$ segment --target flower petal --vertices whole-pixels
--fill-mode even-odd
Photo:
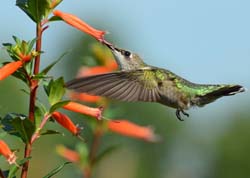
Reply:
[[[100,30],[98,30],[92,27],[74,15],[57,10],[54,10],[53,13],[54,15],[59,17],[62,18],[65,22],[74,27],[92,36],[98,40],[99,41],[104,41],[104,36],[105,32]]]
[[[82,67],[79,69],[77,77],[82,77],[94,75],[106,73],[112,72],[114,70],[110,68],[105,66],[96,66],[94,67]]]
[[[14,61],[16,62],[12,62],[7,64],[0,68],[0,80],[3,80],[4,79],[13,73],[20,67],[22,66],[23,62],[21,61]]]
[[[63,108],[67,110],[71,110],[71,111],[80,113],[94,117],[99,120],[101,120],[102,116],[102,108],[94,108],[84,105],[74,102],[69,102],[69,103],[63,106]]]
[[[71,120],[68,116],[59,112],[53,112],[52,115],[53,118],[62,126],[68,130],[75,135],[78,135],[80,130]]]
[[[70,96],[69,97],[73,100],[78,100],[86,102],[94,103],[99,102],[102,98],[99,96],[90,95],[83,93],[70,92]]]
[[[74,162],[78,162],[80,161],[80,157],[79,153],[73,150],[71,150],[61,145],[58,145],[56,149],[58,154],[63,157],[69,161],[73,162],[76,163]]]
[[[31,60],[32,58],[31,54],[27,55],[25,55],[21,53],[19,55],[21,61],[27,62]]]
[[[0,154],[2,154],[7,160],[9,164],[13,164],[15,163],[16,165],[16,160],[17,158],[14,152],[12,152],[6,143],[2,140],[0,140]]]
[[[109,120],[108,123],[108,129],[113,132],[126,136],[141,139],[152,142],[155,142],[159,140],[159,137],[156,135],[154,133],[152,129],[153,128],[148,127],[140,126],[136,124],[126,120]]]

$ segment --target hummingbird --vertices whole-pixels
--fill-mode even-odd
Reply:
[[[181,121],[185,120],[181,117],[181,113],[189,118],[189,114],[185,111],[195,106],[201,107],[214,101],[219,98],[236,94],[245,91],[245,88],[240,85],[230,84],[199,84],[193,83],[183,78],[168,70],[156,67],[146,64],[140,56],[127,50],[121,49],[114,46],[110,43],[104,41],[103,43],[111,50],[119,67],[119,71],[74,79],[66,83],[66,87],[75,91],[106,97],[113,99],[130,102],[142,101],[143,102],[156,102],[176,109],[176,116]]]

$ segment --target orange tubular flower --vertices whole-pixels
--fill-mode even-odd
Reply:
[[[126,120],[109,120],[108,123],[108,129],[113,132],[126,136],[136,138],[141,139],[152,142],[155,142],[159,140],[159,138],[158,136],[154,134],[153,130],[149,127],[144,127],[133,123]]]
[[[12,152],[6,143],[2,140],[0,140],[0,154],[4,156],[7,160],[9,164],[13,164],[15,163],[16,165],[16,160],[17,158],[14,152]]]
[[[100,108],[94,108],[90,107],[74,102],[70,102],[62,107],[65,108],[63,109],[69,110],[71,111],[80,113],[94,117],[98,120],[101,120],[102,116],[102,110],[104,109]]]
[[[2,80],[6,78],[13,73],[19,68],[22,66],[23,62],[21,61],[15,61],[17,62],[12,62],[5,65],[1,68],[0,69],[0,80]]]
[[[53,12],[54,15],[59,17],[65,21],[65,22],[81,31],[82,31],[92,36],[98,40],[99,41],[104,41],[104,36],[105,32],[100,30],[98,30],[92,27],[77,17],[71,14],[62,12],[63,11],[55,10]]]
[[[27,62],[32,59],[31,55],[24,55],[20,53],[19,56],[20,61],[19,59],[19,61],[11,62],[7,64],[0,68],[0,80],[2,80],[6,78],[12,74],[22,66],[24,62]]]
[[[53,112],[52,115],[53,118],[61,125],[75,135],[78,135],[80,130],[71,120],[68,116],[59,112]]]
[[[79,153],[78,153],[75,151],[69,149],[61,145],[58,145],[56,149],[58,154],[66,159],[71,162],[74,162],[75,163],[80,161],[80,157]]]
[[[69,97],[73,100],[79,100],[92,103],[95,103],[101,100],[101,97],[92,95],[90,95],[83,93],[70,92],[70,96]]]
[[[97,66],[93,67],[82,67],[79,71],[78,75],[79,77],[88,76],[101,74],[108,73],[113,71],[114,70],[110,68],[105,66]]]
[[[118,69],[118,63],[117,65],[116,61],[112,60],[111,62],[110,60],[106,62],[105,67],[106,65],[109,69],[113,71]]]

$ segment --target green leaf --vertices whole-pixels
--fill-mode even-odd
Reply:
[[[59,108],[60,108],[69,103],[71,101],[61,101],[57,103],[53,105],[52,105],[49,112],[51,113],[58,109]]]
[[[28,143],[35,130],[34,124],[27,118],[27,116],[21,114],[11,113],[9,114],[7,114],[1,121],[1,123],[3,130],[12,135],[14,135],[22,139],[23,142]]]
[[[39,22],[43,19],[48,17],[49,15],[56,6],[61,3],[62,0],[57,0],[53,1],[49,0],[16,0],[16,5],[20,8],[35,22]]]
[[[54,169],[45,176],[42,178],[50,178],[56,174],[63,169],[65,165],[72,163],[70,162],[66,162],[62,164],[61,165]]]
[[[9,172],[9,170],[1,170],[0,168],[0,170],[2,173],[4,177],[4,178],[8,176]]]
[[[15,77],[16,77],[16,78],[21,80],[22,81],[26,84],[29,85],[29,82],[25,74],[24,73],[23,71],[22,73],[22,69],[20,69],[16,71],[11,75]]]
[[[28,158],[25,158],[17,162],[17,164],[20,166],[14,165],[10,168],[9,173],[7,178],[12,178],[17,177],[15,175],[19,168],[22,168],[20,167],[30,159],[32,158],[30,157],[26,157]]]
[[[112,152],[116,150],[121,146],[119,145],[114,145],[112,146],[111,146],[107,148],[103,151],[95,158],[94,163],[95,164],[99,163],[103,158]]]
[[[26,118],[23,120],[17,117],[17,118],[14,119],[12,123],[14,129],[18,132],[20,136],[23,141],[23,142],[28,143],[30,142],[28,141],[30,141],[33,134],[35,130],[35,127],[33,123],[27,118]]]
[[[49,91],[49,95],[48,97],[50,98],[48,98],[51,105],[53,105],[59,102],[60,102],[60,101],[63,96],[65,92],[64,83],[64,81],[62,77],[58,78],[58,79],[54,81],[52,80],[49,85],[50,85]]]
[[[13,35],[12,37],[16,43],[17,44],[21,44],[21,40],[17,37]]]
[[[12,125],[13,120],[17,117],[25,117],[23,118],[27,117],[27,116],[20,114],[12,113],[10,113],[8,114],[1,119],[1,128],[8,133],[12,135],[14,135],[20,137],[20,136],[17,131],[16,131]]]
[[[37,106],[35,108],[35,127],[38,128],[42,120],[45,113],[44,113],[43,109]]]
[[[16,0],[16,5],[24,11],[33,21],[37,23],[41,21],[43,18],[47,17],[48,13],[51,9],[49,8],[49,4],[48,0]]]
[[[63,19],[57,16],[52,16],[53,17],[49,18],[49,21],[52,22],[57,21],[61,21]]]
[[[43,86],[44,90],[48,97],[49,95],[51,86],[53,82],[53,80],[52,78],[49,82],[47,81],[43,82]]]
[[[51,69],[54,65],[58,63],[65,55],[69,53],[70,52],[64,52],[57,60],[53,62],[40,72],[40,74],[46,75]]]
[[[27,74],[28,73],[30,75],[32,75],[33,71],[33,60],[30,61],[26,63],[25,63],[24,67]]]
[[[7,132],[0,132],[0,139],[3,139],[7,134]]]
[[[42,135],[52,135],[57,134],[62,135],[64,134],[58,131],[52,130],[47,130],[39,134]]]
[[[28,42],[28,52],[30,53],[32,51],[33,47],[37,40],[37,38],[34,38],[34,39]]]

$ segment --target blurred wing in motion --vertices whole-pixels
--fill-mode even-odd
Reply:
[[[143,77],[143,71],[139,70],[132,71],[127,72],[125,71],[109,73],[103,74],[74,79],[66,83],[66,87],[73,90],[77,92],[81,92],[90,94],[94,95],[103,96],[114,99],[125,101],[144,101],[155,102],[160,100],[160,96],[157,84],[155,84],[152,82],[146,82],[142,81]]]

